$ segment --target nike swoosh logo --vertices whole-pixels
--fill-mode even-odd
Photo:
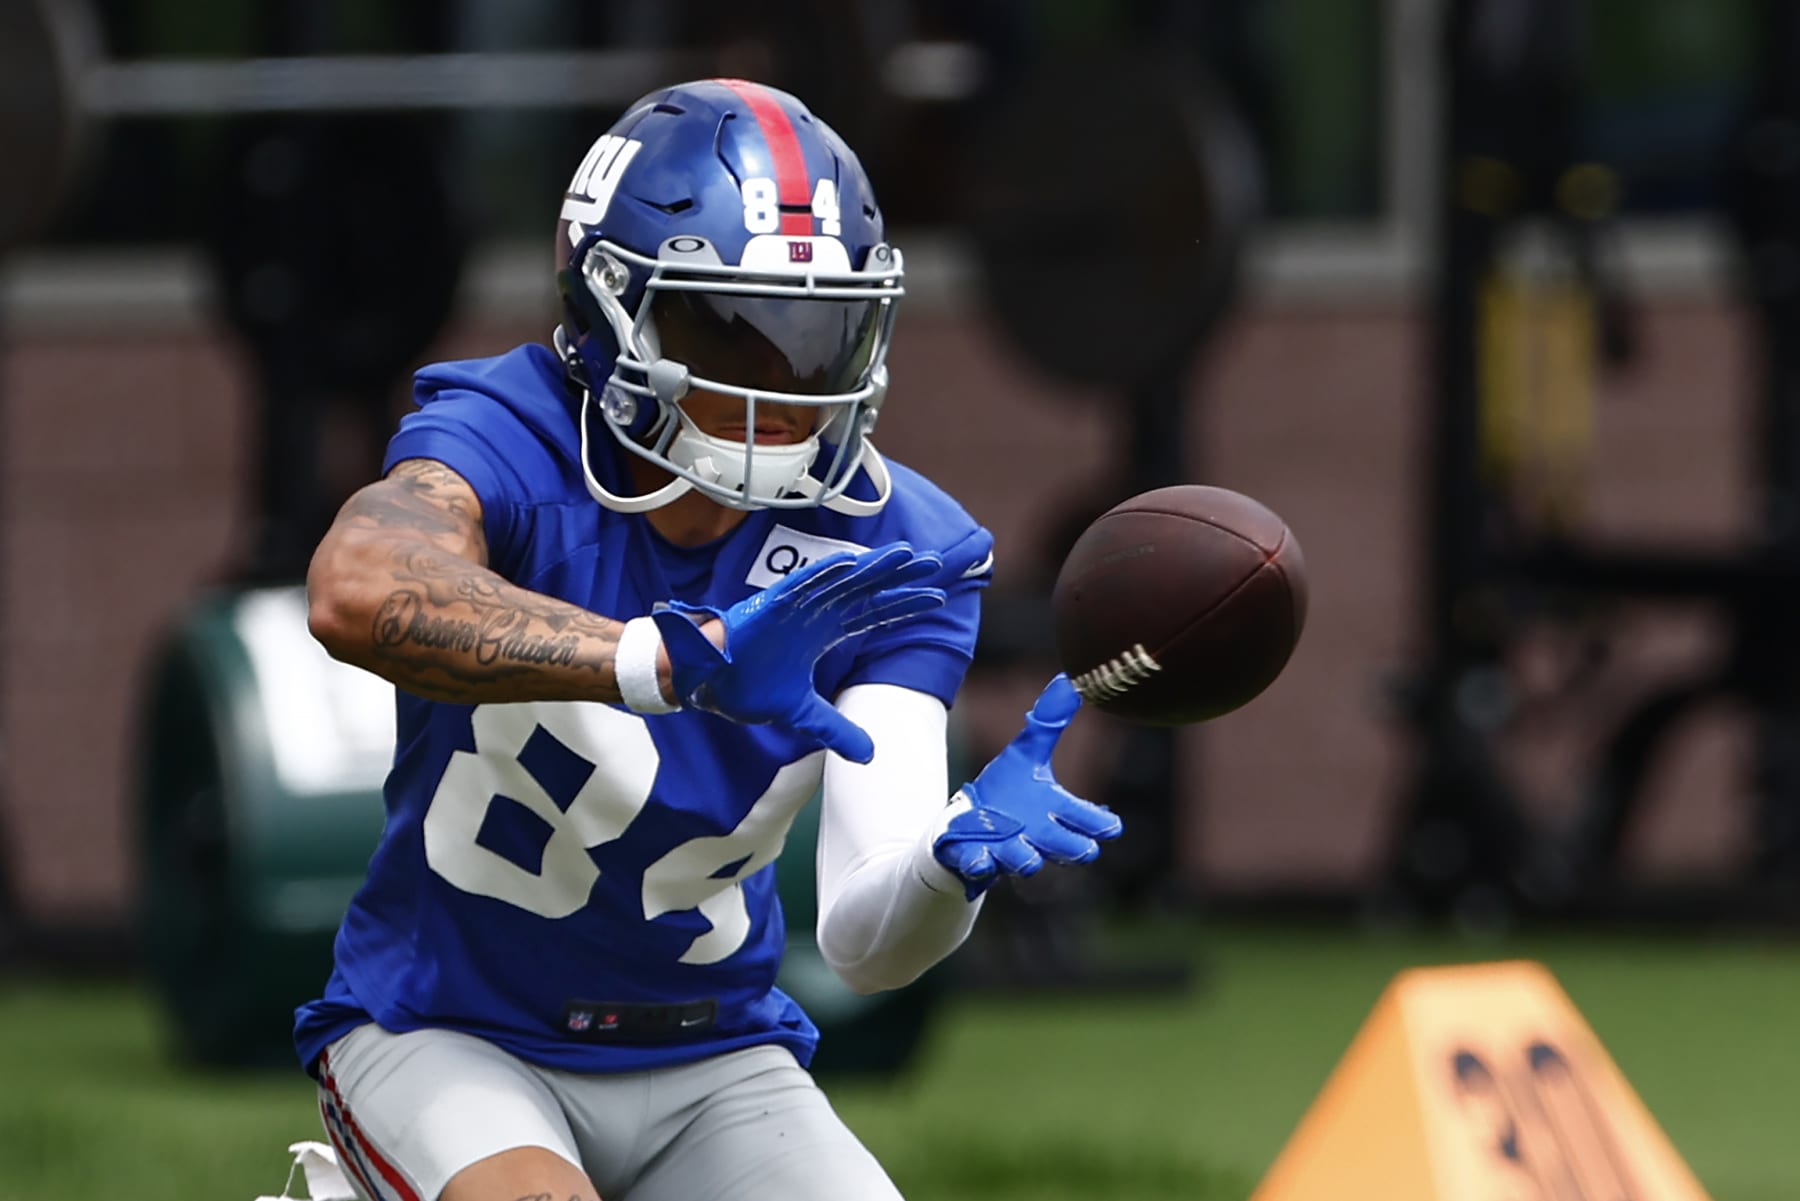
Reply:
[[[962,578],[972,578],[986,573],[992,570],[994,563],[994,556],[991,550],[985,558],[969,568],[962,573]]]

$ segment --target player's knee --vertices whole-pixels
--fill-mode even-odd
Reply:
[[[440,1201],[533,1201],[541,1197],[548,1201],[600,1201],[597,1190],[582,1170],[556,1153],[542,1147],[520,1147],[488,1156],[455,1173],[440,1194]]]

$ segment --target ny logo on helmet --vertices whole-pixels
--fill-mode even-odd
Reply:
[[[640,141],[606,133],[597,139],[582,161],[570,183],[561,211],[561,217],[571,223],[571,237],[577,236],[575,226],[598,224],[603,218],[628,165],[641,147]]]

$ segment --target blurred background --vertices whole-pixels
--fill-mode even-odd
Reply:
[[[339,502],[373,475],[417,365],[546,339],[557,318],[549,252],[559,194],[584,150],[632,99],[666,81],[739,74],[793,90],[860,151],[909,268],[879,446],[939,481],[997,534],[999,559],[978,659],[956,717],[959,753],[977,765],[1007,738],[1054,663],[1046,597],[1063,553],[1088,520],[1135,491],[1190,480],[1246,491],[1285,517],[1306,550],[1310,624],[1284,676],[1243,711],[1173,734],[1083,715],[1059,761],[1067,784],[1124,812],[1129,834],[1093,868],[998,892],[971,948],[906,996],[862,1003],[836,993],[798,945],[790,984],[822,1017],[845,1111],[915,1196],[1247,1196],[1392,972],[1415,964],[1524,955],[1549,962],[1717,1198],[1793,1196],[1800,1164],[1779,1133],[1800,1110],[1779,1083],[1800,1065],[1780,1019],[1800,972],[1800,644],[1800,338],[1800,7],[1778,0],[608,0],[268,0],[2,0],[0,12],[0,1017],[0,1078],[32,1081],[0,1104],[0,1197],[245,1195],[279,1186],[286,1140],[312,1136],[309,1084],[284,1064],[287,1011],[322,979],[330,932],[378,830],[385,697],[316,661],[291,588]],[[969,1136],[955,1112],[976,1103],[1019,1115],[996,1145]],[[809,865],[782,860],[791,921],[804,941]]]

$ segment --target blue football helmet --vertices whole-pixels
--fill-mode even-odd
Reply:
[[[736,509],[826,506],[858,516],[877,512],[891,491],[889,473],[869,439],[887,388],[885,359],[903,283],[902,256],[887,243],[872,187],[855,155],[836,133],[785,92],[743,80],[717,79],[684,84],[646,95],[592,145],[568,187],[557,232],[557,278],[565,309],[555,343],[582,398],[580,415],[584,473],[590,493],[609,509],[638,512],[658,507],[693,489]],[[599,483],[587,458],[590,425],[598,420],[627,451],[672,473],[670,484],[638,496],[619,496]],[[744,399],[744,441],[708,436],[684,412],[680,401],[694,389]],[[756,406],[767,401],[816,409],[811,435],[797,445],[756,444]],[[852,497],[845,489],[866,468],[874,496]]]

